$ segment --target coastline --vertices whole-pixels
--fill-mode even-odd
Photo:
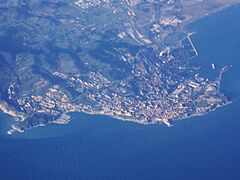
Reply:
[[[194,23],[195,23],[200,20],[207,18],[211,16],[213,16],[217,14],[230,8],[232,8],[240,6],[240,3],[239,2],[235,2],[235,3],[227,5],[226,6],[215,10],[211,12],[206,14],[206,15],[201,16],[195,19],[193,19],[183,23],[184,24],[181,24],[183,30],[187,32],[189,31],[189,26]]]
[[[143,124],[147,125],[150,124],[165,123],[161,120],[153,122],[140,121],[135,119],[130,118],[132,117],[126,118],[127,117],[116,116],[112,114],[107,114],[95,112],[96,113],[87,112],[83,112],[85,113],[95,115],[99,115],[108,116],[121,120],[126,121],[130,121],[136,123]],[[189,116],[181,118],[173,119],[171,120],[175,121],[182,120],[182,119],[186,119],[197,116],[202,116],[211,112],[214,111],[220,107],[226,106],[224,105],[220,106],[218,105],[217,107],[209,111],[203,113],[197,114],[193,114]],[[223,10],[236,5],[239,5],[239,3],[234,3],[236,4],[232,4],[225,7],[212,12],[208,15],[206,16],[200,17],[192,21],[194,22],[198,21],[200,19],[205,18],[210,15],[217,13],[221,11],[223,11]],[[186,26],[187,26],[193,22],[188,22]],[[13,127],[13,129],[17,130],[17,131],[19,130]]]
[[[192,117],[187,120],[181,120],[171,128],[159,124],[153,125],[143,125],[136,123],[125,122],[103,115],[88,115],[84,113],[71,113],[72,121],[66,125],[51,124],[45,127],[34,128],[24,133],[16,133],[10,136],[4,132],[13,121],[10,116],[0,112],[0,131],[1,135],[0,154],[0,179],[7,180],[17,180],[21,179],[30,180],[75,179],[114,179],[119,180],[126,179],[159,179],[163,180],[196,179],[223,179],[227,178],[233,180],[239,180],[240,154],[239,155],[240,145],[239,139],[240,135],[240,113],[239,109],[240,105],[240,50],[239,52],[240,35],[239,31],[240,7],[229,9],[225,12],[200,21],[193,25],[192,29],[197,31],[193,38],[200,55],[192,62],[204,68],[199,73],[207,76],[213,72],[212,78],[216,80],[219,70],[225,65],[230,64],[234,65],[223,77],[220,90],[226,97],[230,97],[228,103],[205,115]],[[211,63],[215,63],[217,69],[211,70]]]

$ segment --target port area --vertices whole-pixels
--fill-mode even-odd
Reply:
[[[116,1],[94,0],[80,0],[63,3],[57,1],[46,3],[40,2],[22,5],[14,4],[11,10],[5,7],[11,6],[6,0],[0,4],[0,8],[5,9],[0,17],[4,19],[1,23],[4,30],[0,32],[9,38],[13,35],[6,33],[14,29],[18,29],[15,41],[9,48],[14,52],[4,49],[0,49],[0,58],[4,65],[0,67],[0,101],[0,108],[3,112],[12,116],[15,120],[9,133],[16,131],[23,132],[29,129],[53,123],[65,124],[71,121],[71,112],[81,112],[89,114],[102,114],[124,120],[145,124],[163,123],[171,127],[171,121],[182,119],[196,115],[202,115],[228,103],[228,99],[220,92],[221,79],[228,66],[223,68],[216,79],[210,80],[206,77],[202,77],[199,73],[199,68],[190,63],[199,55],[192,39],[193,33],[186,32],[185,27],[191,22],[240,1],[222,1],[212,0],[207,2],[199,1],[195,2],[189,1],[164,1],[165,3],[155,1],[125,0]],[[21,8],[28,12],[31,16],[22,16]],[[12,9],[16,10],[14,16],[9,16],[13,13]]]
[[[130,57],[133,59],[129,64],[132,68],[129,81],[120,81],[112,80],[110,76],[105,76],[101,73],[91,72],[84,74],[69,74],[56,71],[52,71],[52,76],[61,81],[66,86],[58,85],[54,85],[46,90],[46,93],[42,95],[32,95],[29,97],[20,98],[16,100],[19,106],[22,111],[12,110],[4,111],[15,117],[22,113],[24,116],[24,121],[19,121],[12,125],[12,130],[8,131],[9,135],[14,132],[23,132],[34,127],[43,126],[50,123],[65,124],[71,120],[69,113],[76,112],[83,112],[89,114],[98,114],[111,116],[120,119],[145,124],[151,124],[162,123],[171,128],[172,122],[178,120],[194,116],[202,115],[228,103],[228,99],[220,91],[220,87],[222,76],[231,66],[223,67],[219,73],[219,76],[213,81],[201,77],[197,72],[190,76],[182,76],[182,72],[191,72],[196,69],[188,67],[188,62],[198,55],[189,36],[182,41],[188,41],[188,45],[184,42],[180,42],[178,48],[170,49],[159,54],[155,60],[146,58],[146,52],[142,51],[135,57]],[[4,109],[8,109],[5,104]]]

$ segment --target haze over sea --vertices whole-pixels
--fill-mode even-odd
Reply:
[[[234,65],[224,76],[221,90],[232,99],[233,103],[201,117],[196,117],[176,123],[174,127],[168,128],[162,125],[152,125],[146,126],[128,122],[123,122],[109,117],[80,114],[75,114],[72,122],[65,126],[51,125],[47,127],[34,129],[23,134],[7,136],[4,131],[10,120],[7,115],[1,114],[0,123],[1,130],[0,145],[0,179],[3,180],[56,179],[60,180],[77,179],[197,179],[239,179],[240,159],[240,93],[240,31],[240,6],[229,8],[221,12],[200,20],[191,25],[190,29],[198,32],[192,37],[200,56],[193,60],[204,68],[202,73],[212,73],[215,77],[223,65]],[[211,69],[211,63],[216,63],[216,70]]]

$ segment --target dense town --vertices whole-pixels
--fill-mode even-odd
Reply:
[[[215,64],[212,64],[212,71],[220,71],[214,80],[200,74],[201,67],[190,63],[199,55],[192,41],[194,33],[190,33],[185,29],[189,23],[206,15],[222,9],[230,5],[222,1],[212,0],[207,2],[201,1],[163,0],[159,1],[123,0],[119,1],[103,0],[83,0],[67,2],[59,0],[53,2],[43,3],[41,9],[35,8],[34,3],[13,3],[11,11],[21,8],[29,9],[30,18],[11,16],[7,13],[3,15],[8,23],[2,25],[1,34],[7,34],[7,29],[15,28],[20,30],[8,36],[16,39],[21,42],[15,55],[11,57],[10,52],[1,50],[0,57],[6,65],[2,67],[0,102],[0,109],[5,113],[13,116],[16,120],[8,132],[10,134],[15,131],[22,132],[28,129],[53,123],[66,124],[71,120],[71,113],[78,112],[107,115],[120,119],[145,124],[163,123],[170,127],[174,121],[194,116],[202,115],[228,103],[228,99],[220,91],[220,86],[223,73],[232,66],[226,66],[216,70]],[[4,8],[8,2],[0,3],[0,8]],[[200,9],[199,13],[195,14],[194,8]],[[13,67],[7,66],[11,63],[16,65]],[[231,1],[232,5],[238,1]],[[191,10],[187,8],[194,6]]]

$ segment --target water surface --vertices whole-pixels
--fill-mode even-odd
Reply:
[[[35,129],[26,133],[12,137],[2,135],[0,139],[0,179],[8,180],[23,179],[43,180],[54,179],[62,180],[83,179],[195,179],[239,179],[240,157],[240,110],[240,100],[239,96],[240,88],[240,35],[239,31],[240,7],[234,7],[201,20],[193,24],[190,28],[198,33],[192,38],[200,54],[194,61],[203,67],[202,74],[212,74],[214,78],[222,66],[232,64],[233,68],[224,75],[222,87],[222,91],[231,97],[233,103],[217,110],[205,116],[192,118],[176,123],[172,129],[161,125],[150,125],[146,126],[128,122],[123,122],[109,117],[80,114],[75,114],[72,122],[65,126],[51,126]],[[1,114],[0,127],[7,126],[3,121],[9,121],[7,116]],[[211,68],[211,63],[215,63],[217,68],[215,73]]]

